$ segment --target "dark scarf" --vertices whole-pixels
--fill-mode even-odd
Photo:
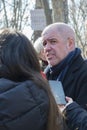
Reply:
[[[69,53],[67,57],[58,64],[52,67],[49,66],[49,64],[47,68],[46,69],[48,70],[45,70],[46,76],[47,74],[47,79],[50,80],[48,79],[57,80],[63,81],[63,79],[69,67],[72,63],[81,53],[80,49],[76,48],[75,50]]]

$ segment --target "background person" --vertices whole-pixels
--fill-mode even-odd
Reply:
[[[52,129],[58,130],[62,130],[64,126],[63,125],[63,118],[56,104],[47,81],[42,78],[40,71],[40,67],[38,59],[35,51],[33,46],[26,36],[21,33],[16,31],[12,31],[8,29],[5,29],[0,31],[0,130],[54,130]]]
[[[42,70],[44,70],[48,64],[46,60],[43,46],[42,41],[42,37],[38,37],[38,39],[36,39],[35,43],[34,41],[34,47],[38,55],[40,63]]]
[[[70,129],[71,130],[87,130],[87,111],[84,109],[78,104],[74,101],[73,102],[72,98],[68,97],[66,97],[67,103],[64,107],[62,104],[62,109],[60,108],[63,113],[64,113],[67,123],[68,121],[68,126]]]
[[[44,29],[42,33],[42,37],[44,49],[45,54],[46,58],[47,61],[49,65],[47,67],[45,71],[46,75],[48,80],[60,80],[62,83],[65,94],[66,95],[70,97],[80,105],[87,110],[87,89],[87,65],[83,58],[82,58],[80,49],[75,47],[75,33],[73,29],[67,24],[63,23],[54,23],[50,25],[49,25]]]

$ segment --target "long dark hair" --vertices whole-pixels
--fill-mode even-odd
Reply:
[[[36,53],[32,44],[28,38],[23,34],[17,31],[12,31],[8,29],[5,29],[0,32],[0,77],[3,77],[17,82],[21,82],[27,80],[31,80],[39,87],[44,89],[48,95],[50,103],[49,110],[47,126],[47,130],[62,130],[63,126],[63,119],[61,114],[58,108],[57,107],[56,103],[52,94],[50,90],[50,88],[48,82],[44,79],[42,77],[40,71],[41,71],[39,61]]]

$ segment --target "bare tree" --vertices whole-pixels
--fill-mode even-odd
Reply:
[[[44,10],[46,17],[47,25],[53,22],[67,22],[73,26],[75,30],[76,35],[77,45],[78,46],[82,49],[84,58],[85,57],[87,57],[87,22],[87,1],[85,0],[79,0],[77,3],[77,0],[73,0],[69,1],[69,7],[67,4],[67,0],[36,0],[36,7],[35,6],[35,4],[33,2],[34,0],[33,1],[29,0],[1,0],[0,7],[0,28],[7,27],[11,28],[15,28],[17,30],[23,31],[25,27],[29,28],[31,25],[30,15],[31,5],[32,3],[32,8],[35,9],[33,8],[44,8]],[[39,32],[35,32],[37,36],[36,35],[35,40],[39,35],[40,37],[41,32],[40,30]],[[52,13],[50,10],[50,4],[51,6]]]
[[[67,23],[68,21],[68,5],[67,0],[52,0],[52,6],[53,10],[52,8],[52,14],[53,22],[63,22]]]
[[[30,7],[30,3],[32,3],[32,1],[26,0],[13,0],[9,1],[5,0],[1,0],[1,10],[0,15],[1,13],[0,23],[2,23],[0,27],[0,28],[4,27],[8,27],[13,28],[17,30],[24,31],[22,30],[26,27],[24,26],[28,26],[29,28],[30,24],[30,17],[29,13],[31,8]]]
[[[87,1],[85,0],[80,0],[77,4],[75,0],[71,0],[71,2],[69,6],[69,22],[73,27],[75,29],[77,44],[77,46],[81,48],[83,53],[83,56],[86,57],[87,57],[87,47],[86,49],[87,44],[87,40],[85,39],[87,39],[86,34],[87,36],[86,31],[87,30],[85,22],[87,18]]]
[[[35,9],[44,9],[44,11],[46,18],[46,25],[53,23],[52,22],[51,13],[52,13],[50,8],[49,5],[49,1],[47,0],[36,0],[35,7]],[[42,30],[34,30],[34,32],[32,38],[33,43],[37,38],[41,36],[41,34]]]
[[[32,41],[34,44],[34,42],[37,38],[41,36],[41,34],[42,30],[34,30],[32,37]],[[35,9],[42,9],[43,7],[42,1],[40,0],[36,0],[35,5]]]
[[[8,26],[8,20],[7,16],[6,5],[5,0],[2,0],[3,8],[4,12],[4,16],[5,22],[4,23],[7,28]]]
[[[49,2],[48,0],[42,0],[42,2],[44,10],[46,17],[46,21],[47,25],[51,24],[52,22],[52,10],[50,9]]]

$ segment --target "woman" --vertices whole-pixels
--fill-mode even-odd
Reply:
[[[5,29],[0,31],[0,129],[3,130],[61,130],[65,130],[63,120],[63,118],[56,104],[53,96],[51,93],[50,88],[47,82],[41,75],[40,70],[41,72],[40,67],[36,52],[35,51],[33,46],[26,36],[19,32],[8,30],[10,29]]]

